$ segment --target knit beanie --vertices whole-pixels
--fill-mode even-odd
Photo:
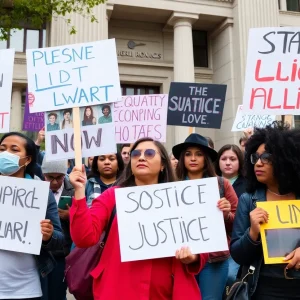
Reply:
[[[67,174],[68,166],[68,162],[67,160],[57,161],[46,161],[45,157],[44,157],[41,168],[44,175],[45,174],[54,173],[63,174]]]

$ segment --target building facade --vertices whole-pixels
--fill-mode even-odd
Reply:
[[[249,28],[256,27],[300,26],[300,0],[155,0],[108,0],[106,3],[95,8],[95,13],[98,19],[98,23],[90,23],[89,19],[76,15],[70,17],[77,30],[77,35],[69,35],[68,24],[64,18],[58,18],[41,30],[34,30],[27,28],[13,32],[8,42],[0,42],[0,48],[15,47],[16,51],[12,96],[11,130],[21,130],[26,89],[26,66],[25,49],[47,46],[56,46],[73,43],[86,42],[115,37],[116,41],[122,91],[124,95],[141,94],[168,93],[171,81],[224,84],[228,86],[221,130],[207,129],[195,129],[198,133],[213,138],[217,150],[226,143],[237,143],[241,133],[232,133],[231,128],[235,117],[237,106],[242,103],[248,35]],[[180,127],[168,126],[167,145],[169,149],[175,144],[183,141],[189,133],[188,127]]]

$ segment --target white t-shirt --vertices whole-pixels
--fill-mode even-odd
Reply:
[[[41,297],[42,295],[40,280],[37,267],[36,262],[33,255],[9,251],[0,250],[0,299],[21,299]]]

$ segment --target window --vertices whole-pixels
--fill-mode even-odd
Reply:
[[[300,0],[287,0],[287,11],[293,11],[300,12]]]
[[[202,67],[207,68],[208,66],[208,50],[207,33],[208,32],[204,31],[193,30],[192,34],[193,38],[193,44],[194,62],[194,66],[197,67]]]
[[[122,95],[137,95],[156,94],[160,94],[160,88],[157,86],[148,86],[130,85],[121,85],[122,93]]]
[[[7,41],[0,41],[0,49],[13,48],[18,52],[24,52],[27,50],[25,49],[30,49],[46,47],[46,29],[36,30],[37,29],[28,28],[25,28],[21,29],[13,29],[10,31],[10,35]]]

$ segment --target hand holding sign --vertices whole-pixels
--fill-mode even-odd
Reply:
[[[70,174],[70,176],[69,178],[71,183],[75,190],[74,198],[79,200],[84,198],[85,196],[85,187],[87,179],[86,174],[85,167],[83,164],[80,169],[76,166],[75,166]]]
[[[200,259],[198,254],[192,254],[192,253],[189,247],[182,247],[181,249],[177,250],[175,256],[177,257],[175,258],[179,260],[184,264],[190,264],[195,262]]]
[[[300,247],[293,251],[288,255],[286,256],[284,260],[287,261],[291,260],[287,266],[286,265],[286,269],[288,269],[295,268],[298,272],[300,269]]]
[[[253,241],[257,241],[260,231],[260,225],[268,222],[269,215],[268,214],[264,209],[260,208],[255,208],[254,210],[250,212],[250,220],[251,224],[250,231],[249,233],[251,238]]]
[[[41,221],[41,232],[43,236],[42,238],[43,242],[46,242],[50,240],[53,234],[54,228],[52,224],[51,220],[47,219]]]

